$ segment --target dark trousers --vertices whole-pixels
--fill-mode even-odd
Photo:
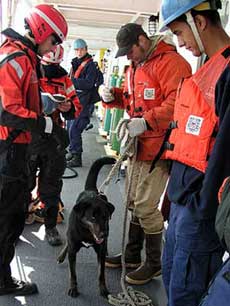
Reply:
[[[70,143],[69,147],[69,151],[72,153],[82,153],[83,151],[82,138],[82,134],[87,125],[90,123],[90,117],[83,114],[79,114],[81,115],[77,118],[73,120],[69,120],[67,123],[67,127],[69,134]]]
[[[26,214],[29,202],[28,177],[28,170],[26,162],[27,158],[27,145],[23,144],[12,144],[7,151],[0,155],[0,230],[0,281],[3,282],[10,278],[11,276],[10,264],[14,256],[15,248],[15,244],[20,236],[24,228]]]
[[[197,306],[208,285],[210,280],[222,264],[223,249],[221,247],[217,236],[215,232],[214,220],[202,220],[196,219],[189,209],[185,206],[171,203],[169,223],[166,234],[166,240],[163,255],[163,279],[168,297],[168,306]]]
[[[29,188],[31,192],[38,183],[38,194],[40,199],[45,205],[45,224],[46,228],[51,228],[56,226],[56,222],[58,211],[58,206],[60,199],[60,195],[62,188],[63,183],[62,179],[66,166],[65,156],[65,152],[58,152],[57,149],[48,143],[46,149],[39,153],[35,154],[31,154],[29,161],[29,167],[30,171],[29,180]],[[36,173],[39,168],[38,177],[36,180]]]
[[[208,290],[206,294],[203,298],[199,306],[228,306],[230,303],[230,284],[229,280],[230,270],[230,258],[228,258],[213,279]]]

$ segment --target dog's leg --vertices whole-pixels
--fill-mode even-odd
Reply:
[[[70,287],[68,291],[68,295],[72,297],[77,297],[79,294],[77,286],[77,282],[76,267],[76,253],[77,253],[80,248],[77,251],[77,252],[72,250],[68,250],[69,269],[70,273]]]
[[[66,242],[66,244],[62,250],[61,251],[57,259],[57,261],[59,264],[64,262],[68,249],[68,245]]]
[[[97,254],[98,264],[98,273],[99,287],[100,293],[103,297],[107,298],[109,294],[109,292],[106,286],[105,277],[105,260],[107,247],[105,243],[102,244],[104,245],[96,246],[94,248]]]

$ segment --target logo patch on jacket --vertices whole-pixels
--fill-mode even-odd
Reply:
[[[155,99],[155,88],[145,88],[144,91],[144,99],[146,100],[150,100]]]
[[[194,115],[190,115],[187,122],[186,127],[186,133],[195,135],[199,135],[200,134],[201,126],[202,128],[203,119],[204,118],[200,117]]]

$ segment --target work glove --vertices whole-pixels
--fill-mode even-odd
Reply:
[[[129,120],[131,121],[127,124],[127,126],[129,133],[130,137],[134,137],[140,135],[145,131],[147,130],[147,125],[145,119],[141,118],[133,118]]]
[[[40,142],[43,137],[46,137],[50,135],[54,138],[57,143],[57,148],[59,151],[63,151],[69,144],[69,140],[68,133],[65,129],[54,123],[50,117],[47,117],[39,116],[36,121],[31,127],[31,133],[33,142]]]
[[[101,97],[104,103],[109,103],[113,101],[114,101],[115,98],[111,91],[112,90],[107,87],[105,86],[102,88]]]

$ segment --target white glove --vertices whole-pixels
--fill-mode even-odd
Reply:
[[[129,132],[130,137],[134,137],[139,135],[143,133],[146,129],[147,131],[147,127],[145,119],[141,118],[132,118],[128,124],[127,123],[127,127]]]
[[[102,97],[103,102],[108,103],[112,102],[115,98],[111,91],[108,87],[104,86],[102,89],[101,97]]]

